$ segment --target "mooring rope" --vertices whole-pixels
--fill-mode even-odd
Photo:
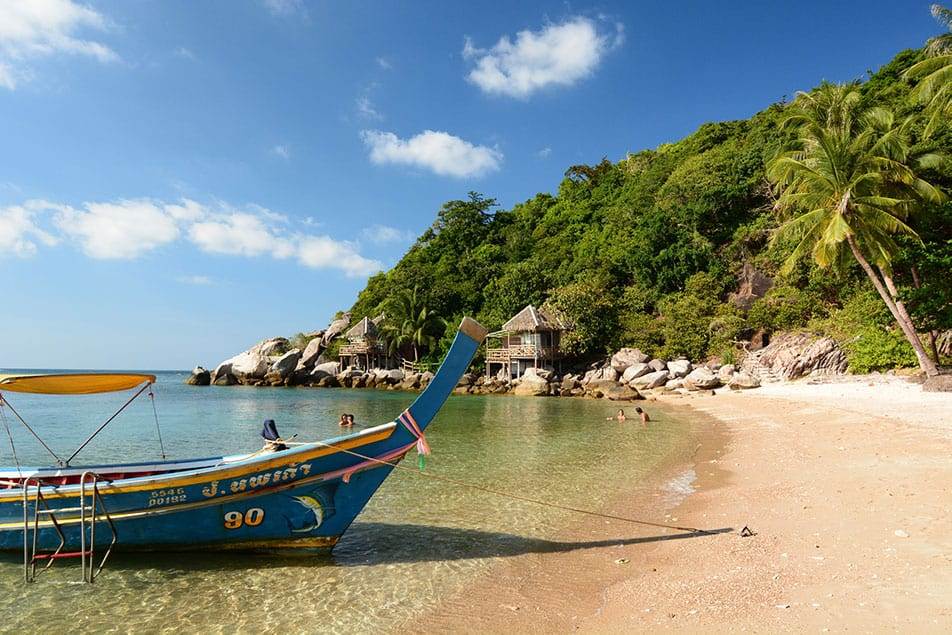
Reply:
[[[22,469],[17,455],[13,438],[6,416],[5,409],[5,402],[2,396],[0,396],[0,419],[8,437],[15,463],[17,468],[18,476],[22,477]]]
[[[503,497],[570,512],[646,526],[698,533],[707,535],[714,532],[693,527],[672,525],[647,521],[568,506],[510,493],[480,485],[416,469],[393,462],[369,456],[330,444],[318,441],[312,443],[337,450],[369,462],[385,465],[427,478]],[[407,446],[407,451],[413,446]]]
[[[150,383],[149,395],[152,406],[157,434],[160,447],[161,456],[163,460],[167,459],[162,438],[155,402],[154,391]]]

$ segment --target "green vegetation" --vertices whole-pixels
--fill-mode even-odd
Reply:
[[[396,354],[406,347],[412,351],[414,363],[420,359],[420,350],[434,350],[438,337],[444,333],[447,323],[433,311],[424,306],[419,288],[415,286],[411,291],[401,290],[393,295],[386,304],[386,317],[381,327],[382,333],[390,348],[390,352]]]
[[[352,308],[354,319],[376,315],[395,299],[417,294],[416,305],[447,319],[448,326],[429,330],[431,357],[442,355],[460,316],[470,314],[494,330],[525,305],[549,303],[576,327],[564,345],[582,359],[595,358],[627,344],[655,355],[734,358],[740,342],[758,330],[809,329],[833,335],[845,343],[854,370],[887,369],[916,362],[907,323],[923,331],[952,329],[952,285],[947,284],[952,258],[952,204],[939,202],[938,191],[952,191],[952,165],[939,157],[952,146],[952,128],[947,117],[932,118],[936,103],[923,104],[910,69],[929,58],[926,50],[905,51],[861,84],[819,87],[811,96],[773,105],[747,120],[705,124],[683,140],[628,155],[624,160],[569,167],[555,194],[541,193],[509,210],[500,210],[494,200],[477,193],[444,204],[433,223],[392,270],[372,277]],[[826,191],[807,175],[807,168],[822,160],[812,145],[822,134],[834,135],[852,176]],[[746,263],[774,279],[773,288],[745,313],[728,300]],[[886,289],[883,298],[872,294],[869,274],[858,262],[847,238],[855,232],[859,251]],[[855,185],[845,214],[826,203],[844,193],[843,183]],[[809,123],[810,103],[832,106],[826,120]],[[853,306],[872,297],[879,304],[878,312],[852,316]],[[778,188],[768,180],[768,163]]]

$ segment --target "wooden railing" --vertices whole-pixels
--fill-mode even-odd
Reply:
[[[339,356],[348,356],[369,354],[378,353],[384,349],[379,344],[359,343],[342,345],[339,351]]]
[[[487,349],[486,361],[491,362],[506,362],[512,359],[555,359],[559,357],[560,353],[558,349],[554,347],[542,347],[534,345],[514,345],[514,346],[498,348],[491,348]]]
[[[422,373],[430,370],[431,364],[426,362],[415,362],[407,359],[403,359],[401,365],[403,370],[406,372]]]

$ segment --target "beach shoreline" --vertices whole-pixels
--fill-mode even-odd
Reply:
[[[689,411],[700,429],[700,445],[689,463],[694,473],[693,492],[669,512],[662,501],[634,502],[626,491],[603,511],[661,523],[727,531],[701,537],[664,529],[622,527],[616,521],[574,523],[560,539],[606,544],[555,553],[530,554],[501,561],[471,586],[449,597],[409,627],[414,631],[491,632],[521,630],[531,632],[619,632],[673,630],[698,632],[840,630],[935,632],[952,629],[952,523],[948,483],[952,482],[952,396],[922,393],[919,387],[895,377],[871,376],[820,382],[804,381],[770,385],[755,391],[660,396],[656,403]],[[641,540],[605,541],[620,535],[636,536]],[[739,534],[745,525],[756,534],[748,538]],[[655,404],[642,402],[651,412]]]

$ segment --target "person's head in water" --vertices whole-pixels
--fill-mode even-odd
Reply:
[[[352,414],[348,414],[346,415],[347,419],[347,425],[353,425],[354,423],[354,415]]]
[[[345,426],[349,425],[348,419],[348,415],[346,413],[342,413],[340,416],[339,422],[339,426]]]
[[[643,411],[641,407],[636,407],[636,413],[641,414]]]

